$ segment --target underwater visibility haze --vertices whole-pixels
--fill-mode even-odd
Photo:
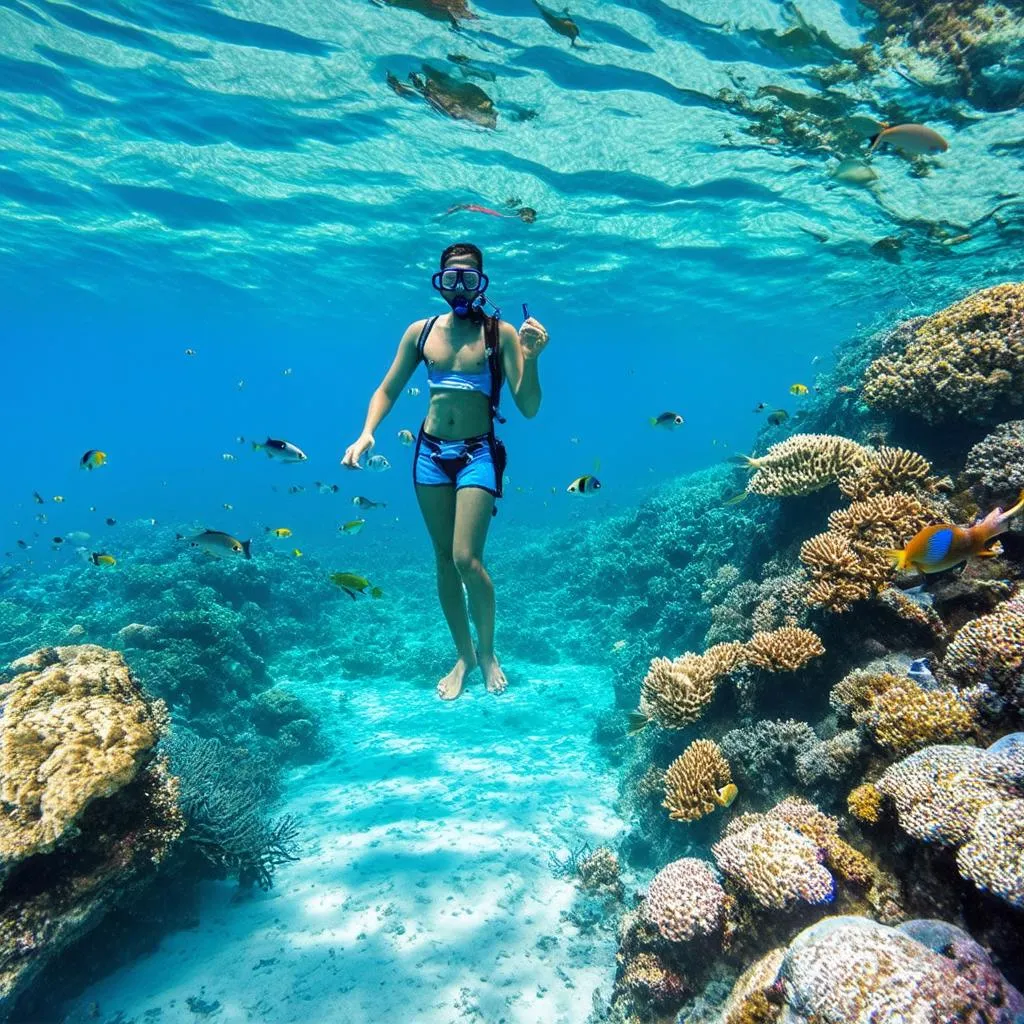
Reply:
[[[195,0],[0,0],[0,336],[6,380],[0,415],[6,453],[0,522],[0,1020],[106,1024],[411,1020],[428,1024],[897,1024],[1024,1024],[1024,12],[1021,2],[584,0],[563,8],[535,0]],[[431,283],[452,243],[478,246],[502,327],[504,494],[437,558],[414,491],[431,438],[462,445],[488,418],[467,352],[491,337]],[[437,572],[480,625],[493,579],[503,693],[472,672],[455,700],[435,692],[457,655],[437,594]],[[439,314],[438,328],[356,470],[342,465],[408,325]],[[428,386],[448,358],[458,380]],[[490,465],[490,440],[467,451]]]

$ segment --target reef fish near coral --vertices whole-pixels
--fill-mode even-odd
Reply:
[[[926,527],[917,533],[903,549],[888,549],[886,553],[898,570],[913,568],[925,573],[936,573],[956,566],[972,557],[989,557],[1001,553],[988,546],[992,540],[1009,529],[1009,520],[1024,508],[1024,491],[1022,491],[1018,502],[1008,510],[995,509],[979,522],[969,527],[962,527],[950,524],[939,524]]]
[[[872,153],[880,144],[887,144],[904,153],[911,155],[925,155],[938,152],[945,152],[948,148],[948,143],[939,133],[924,125],[909,123],[893,126],[885,125],[882,131],[872,137],[868,154]]]

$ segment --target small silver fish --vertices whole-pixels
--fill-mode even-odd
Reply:
[[[415,397],[419,396],[420,392],[419,388],[415,386],[410,386],[405,393],[411,397]]]
[[[378,473],[383,472],[391,468],[390,462],[382,455],[377,454],[369,457],[366,462],[366,469]]]
[[[275,458],[281,461],[292,463],[306,461],[307,457],[305,453],[295,445],[287,441],[268,437],[263,443],[252,442],[252,447],[254,451],[264,450],[269,458]]]
[[[189,539],[190,545],[197,548],[214,557],[219,558],[225,555],[241,555],[247,559],[251,559],[250,540],[241,541],[222,531],[206,530]]]

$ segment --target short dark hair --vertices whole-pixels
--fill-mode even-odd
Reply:
[[[483,271],[483,256],[481,250],[475,244],[467,242],[457,242],[447,247],[442,253],[440,259],[440,268],[443,269],[451,258],[469,255],[475,260],[478,270]]]

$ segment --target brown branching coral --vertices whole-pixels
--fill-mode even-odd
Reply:
[[[746,459],[747,466],[755,471],[747,486],[747,492],[770,496],[788,496],[805,495],[824,488],[857,471],[866,464],[868,451],[851,439],[836,435],[808,434],[796,434],[773,446],[762,457]]]
[[[696,740],[668,768],[665,778],[665,798],[663,805],[669,812],[669,817],[674,820],[694,821],[713,811],[716,807],[729,805],[735,796],[730,767],[716,743],[709,740]]]
[[[866,370],[863,397],[868,404],[879,408],[912,412],[933,423],[966,418],[981,422],[998,403],[1021,405],[1024,400],[1024,284],[1010,283],[983,289],[925,319],[914,328],[904,351],[878,358]]]
[[[819,637],[811,630],[794,627],[783,627],[773,632],[757,632],[745,646],[744,653],[745,660],[756,667],[768,671],[797,671],[814,658],[825,654],[825,649]]]
[[[74,829],[76,820],[94,800],[111,795],[131,781],[151,756],[168,720],[164,703],[146,700],[119,653],[91,645],[43,649],[11,666],[22,672],[0,687],[0,797],[5,811],[0,820],[0,859],[11,863],[52,848]]]
[[[872,496],[830,514],[828,532],[812,537],[801,546],[800,557],[812,578],[806,601],[836,612],[846,611],[854,601],[866,599],[881,592],[891,581],[895,571],[886,550],[900,548],[922,528],[940,518],[936,510],[909,493]]]
[[[924,457],[915,452],[901,448],[883,446],[874,451],[868,451],[864,464],[839,480],[839,487],[844,495],[858,501],[878,495],[890,495],[900,491],[912,491],[920,488],[929,491],[935,487],[936,480],[931,474],[931,465]]]

